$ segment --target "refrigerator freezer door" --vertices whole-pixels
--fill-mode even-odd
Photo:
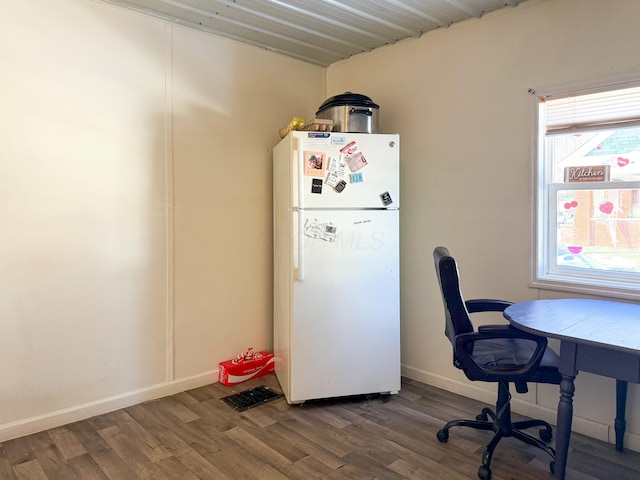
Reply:
[[[399,135],[383,135],[336,133],[318,135],[317,132],[294,132],[290,134],[293,189],[291,206],[301,208],[399,208]],[[302,192],[298,191],[298,185],[302,185]]]
[[[288,385],[282,387],[290,404],[312,399],[383,392],[397,392],[400,388],[400,363],[398,210],[339,211],[291,212],[292,227],[300,220],[305,222],[303,238],[295,238],[292,265],[294,269],[291,303],[290,340],[286,354],[287,371],[285,375]],[[321,236],[313,238],[319,231]]]

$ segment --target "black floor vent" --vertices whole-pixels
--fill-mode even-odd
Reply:
[[[246,391],[241,392],[222,398],[222,400],[236,410],[241,412],[262,404],[266,403],[272,400],[282,397],[282,394],[274,391],[264,386],[259,386]]]

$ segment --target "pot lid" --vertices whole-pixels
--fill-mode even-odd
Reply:
[[[318,112],[320,112],[332,107],[349,105],[353,106],[366,107],[377,109],[380,107],[372,101],[369,97],[364,95],[350,92],[344,92],[346,93],[334,96],[328,99],[319,107]]]

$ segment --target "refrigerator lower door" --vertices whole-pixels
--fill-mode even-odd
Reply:
[[[301,237],[294,238],[293,259],[294,272],[292,285],[290,335],[288,358],[288,374],[289,388],[284,389],[290,404],[312,399],[384,392],[398,393],[400,386],[399,264],[399,212],[395,210],[372,210],[350,211],[292,211],[292,223],[296,233],[299,221],[304,222]],[[325,232],[323,236],[315,237],[319,232]]]

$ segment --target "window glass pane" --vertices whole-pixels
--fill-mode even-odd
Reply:
[[[564,171],[566,167],[608,165],[610,169],[610,181],[640,181],[640,126],[607,130],[580,132],[547,136],[546,140],[547,148],[547,156],[551,166],[551,183],[560,183],[564,181]]]
[[[566,189],[562,188],[557,191],[556,205],[557,217],[556,223],[557,231],[556,237],[557,267],[564,266],[620,272],[640,272],[640,189],[634,188]]]

